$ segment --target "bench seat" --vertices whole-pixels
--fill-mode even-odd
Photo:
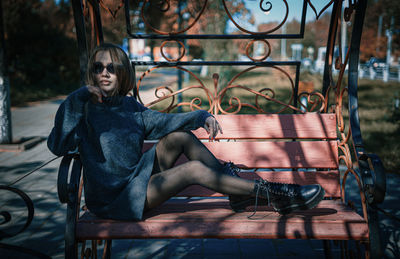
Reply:
[[[115,239],[170,238],[257,238],[274,239],[278,238],[291,239],[362,240],[368,240],[368,224],[359,214],[345,206],[338,200],[323,200],[316,208],[306,211],[301,211],[285,216],[281,216],[270,207],[264,206],[259,206],[253,220],[247,218],[253,211],[253,207],[248,207],[246,212],[236,213],[231,210],[227,199],[219,198],[213,199],[171,199],[160,206],[145,214],[143,221],[118,221],[98,218],[90,212],[85,212],[77,222],[76,238],[80,241],[94,239]]]
[[[253,180],[261,178],[272,182],[291,183],[303,185],[319,183],[325,190],[324,200],[315,208],[305,211],[299,211],[283,216],[274,211],[272,207],[264,205],[258,206],[256,214],[249,220],[248,216],[254,212],[254,206],[249,206],[246,211],[238,213],[231,210],[227,196],[198,185],[189,186],[174,197],[145,214],[143,221],[123,221],[98,218],[87,210],[78,212],[79,205],[71,204],[76,211],[70,214],[71,220],[76,220],[76,227],[70,230],[73,234],[71,238],[71,250],[75,251],[79,241],[85,246],[86,240],[107,240],[104,250],[108,255],[112,239],[217,238],[301,239],[334,240],[354,240],[368,243],[370,236],[367,219],[343,203],[339,166],[339,143],[337,135],[336,115],[331,113],[322,114],[314,113],[307,114],[253,115],[214,115],[223,128],[223,134],[219,134],[215,141],[209,141],[204,129],[199,129],[193,132],[220,161],[231,161],[241,168],[240,177]],[[146,142],[143,147],[144,152],[153,146],[156,142]],[[76,184],[80,178],[80,165],[76,164]],[[181,156],[176,163],[180,164],[188,161],[185,156]]]

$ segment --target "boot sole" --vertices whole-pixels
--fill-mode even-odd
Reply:
[[[279,214],[284,215],[288,214],[296,210],[306,210],[311,209],[318,205],[320,201],[324,198],[325,194],[325,190],[321,187],[320,186],[320,191],[309,200],[302,204],[294,204],[286,207],[280,208],[278,208],[274,207],[274,208]]]

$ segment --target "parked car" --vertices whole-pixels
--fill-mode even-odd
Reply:
[[[377,59],[379,58],[372,57],[366,64],[368,68],[372,67],[375,70],[383,70],[386,66],[386,60],[384,59]]]

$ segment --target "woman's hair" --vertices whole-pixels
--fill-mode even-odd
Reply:
[[[86,84],[94,86],[96,85],[95,77],[93,72],[94,68],[95,58],[98,52],[105,51],[109,51],[113,65],[116,72],[118,83],[116,89],[112,92],[111,96],[118,95],[125,96],[133,89],[133,96],[136,97],[135,80],[135,75],[129,59],[125,52],[118,46],[114,44],[110,43],[101,43],[99,46],[95,47],[89,59],[88,65],[86,73]]]

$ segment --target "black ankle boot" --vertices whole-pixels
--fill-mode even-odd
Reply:
[[[255,199],[253,196],[233,195],[229,195],[229,199],[231,208],[236,212],[240,212],[244,210],[248,205],[253,204]],[[223,173],[234,177],[240,177],[239,174],[240,170],[234,163],[230,162],[225,162],[223,168]]]
[[[225,162],[223,166],[223,173],[229,175],[236,177],[240,177],[239,176],[240,169],[232,162]]]
[[[255,203],[255,196],[253,195],[229,195],[229,200],[230,206],[234,212],[241,212],[245,210],[247,206],[254,205]],[[240,170],[235,164],[231,162],[228,162],[224,164],[223,169],[223,173],[235,177],[240,177],[239,174]],[[267,204],[266,202],[262,201],[260,201],[262,205],[262,203]]]
[[[261,198],[268,201],[268,204],[272,205],[275,210],[282,215],[287,214],[295,210],[305,210],[310,209],[314,207],[324,198],[325,192],[323,188],[319,184],[307,185],[302,186],[297,184],[285,184],[273,182],[269,182],[261,179],[261,180],[256,181],[254,188],[254,194],[256,199]]]

